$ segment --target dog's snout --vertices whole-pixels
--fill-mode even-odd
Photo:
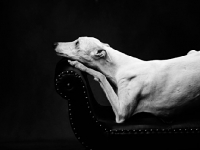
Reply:
[[[54,50],[57,46],[58,44],[56,41],[53,45]]]

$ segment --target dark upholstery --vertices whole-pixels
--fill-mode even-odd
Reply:
[[[132,147],[134,150],[134,147],[147,148],[162,149],[181,148],[179,149],[188,148],[199,148],[200,130],[200,125],[199,110],[191,113],[187,113],[182,116],[176,117],[172,123],[165,123],[158,118],[150,114],[146,113],[141,113],[136,115],[129,119],[125,122],[121,124],[115,123],[115,117],[113,112],[110,106],[103,106],[98,103],[95,99],[91,90],[90,84],[89,84],[86,73],[80,71],[73,67],[69,65],[66,58],[64,58],[60,61],[59,61],[56,67],[55,78],[55,86],[56,90],[64,99],[68,100],[68,105],[70,122],[74,133],[77,138],[86,148],[95,149],[103,149],[107,148],[120,149],[128,148]]]

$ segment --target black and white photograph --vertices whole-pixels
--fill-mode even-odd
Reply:
[[[1,89],[0,110],[0,149],[61,150],[95,150],[112,149],[116,150],[163,149],[169,150],[174,149],[200,149],[200,22],[200,1],[178,0],[171,1],[159,0],[61,0],[44,1],[34,0],[24,0],[12,1],[1,1],[2,10],[1,17],[1,74],[0,85]]]

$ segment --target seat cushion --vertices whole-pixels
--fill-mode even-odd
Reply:
[[[112,130],[114,131],[119,130],[141,130],[158,129],[162,130],[163,129],[195,129],[200,128],[200,121],[197,116],[198,115],[192,114],[188,114],[183,116],[179,116],[175,118],[171,119],[161,119],[151,114],[147,113],[138,113],[127,120],[123,123],[118,124],[115,121],[114,115],[112,115],[102,118],[104,117],[98,117],[97,119],[107,127]]]

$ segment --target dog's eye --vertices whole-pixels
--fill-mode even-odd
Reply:
[[[78,47],[79,43],[78,39],[75,43],[75,46]]]

